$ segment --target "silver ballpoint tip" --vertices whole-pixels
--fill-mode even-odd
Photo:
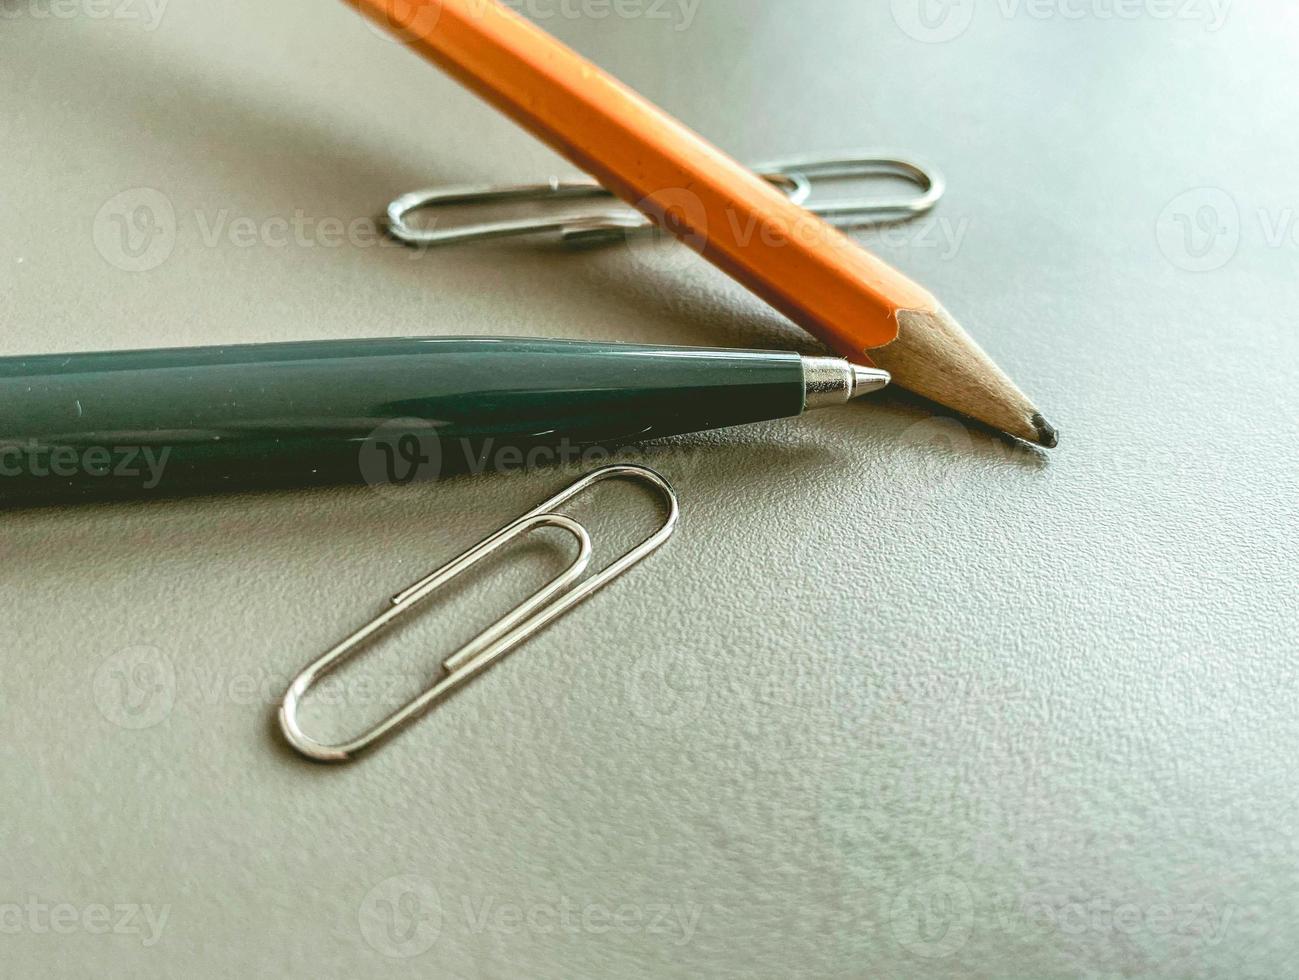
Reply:
[[[853,376],[853,389],[850,397],[854,398],[881,390],[889,385],[892,377],[888,371],[856,365],[850,365]]]
[[[856,365],[842,358],[803,356],[802,361],[804,371],[805,405],[806,410],[843,404],[859,396],[880,390],[889,384],[891,377],[887,371]]]

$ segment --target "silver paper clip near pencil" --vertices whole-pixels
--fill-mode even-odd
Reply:
[[[592,177],[564,179],[553,177],[544,183],[513,185],[463,185],[417,191],[397,197],[387,208],[387,233],[407,245],[426,247],[501,238],[554,234],[569,245],[600,245],[652,231],[654,226],[645,215],[621,203],[607,211],[592,213],[565,210],[563,205],[574,202],[608,199],[614,196]],[[764,163],[751,168],[795,201],[840,228],[856,228],[907,221],[932,209],[944,194],[946,185],[943,176],[935,169],[902,158],[865,154],[828,157],[808,156]],[[455,207],[486,207],[516,203],[544,204],[554,209],[554,214],[478,222],[445,228],[417,226],[407,220],[416,212]],[[899,178],[915,184],[922,193],[908,197],[817,199],[814,186],[816,182],[872,179]]]
[[[678,499],[670,484],[655,471],[636,465],[617,465],[595,470],[390,599],[392,606],[299,672],[284,695],[278,714],[281,729],[290,746],[311,759],[327,762],[348,761],[416,719],[564,613],[653,553],[672,535],[680,515]],[[570,533],[578,543],[578,552],[566,570],[444,660],[442,678],[414,699],[356,738],[341,744],[325,744],[305,734],[297,718],[302,699],[317,682],[356,655],[373,638],[461,574],[508,543],[540,527],[558,527]],[[585,527],[573,519],[553,511],[593,485],[611,478],[634,479],[657,489],[667,503],[667,516],[657,531],[596,574],[578,583],[589,566],[593,544]]]

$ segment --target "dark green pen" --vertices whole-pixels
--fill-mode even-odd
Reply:
[[[888,373],[838,359],[785,352],[701,349],[505,338],[410,338],[284,343],[0,358],[0,503],[37,503],[77,497],[124,497],[344,482],[406,483],[452,473],[490,471],[572,458],[583,447],[602,447],[609,452],[650,439],[799,415],[808,409],[842,403],[888,384]]]

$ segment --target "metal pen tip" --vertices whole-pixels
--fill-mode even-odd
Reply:
[[[850,397],[854,398],[881,390],[889,385],[892,377],[888,371],[856,365],[850,365],[853,377],[852,391]]]
[[[805,408],[812,409],[843,404],[857,397],[881,390],[890,383],[891,376],[889,372],[875,368],[856,365],[842,358],[803,356],[802,361],[804,370]]]

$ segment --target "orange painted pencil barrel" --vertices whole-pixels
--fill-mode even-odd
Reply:
[[[494,0],[348,0],[577,165],[844,356],[861,361],[866,350],[891,343],[898,333],[897,309],[936,309],[937,302],[917,285],[849,240],[840,231],[787,199],[784,194],[553,37]]]
[[[897,383],[1019,438],[1054,448],[1058,434],[1029,400],[928,293],[586,59],[496,0],[347,0],[680,239],[843,356],[889,369]]]

